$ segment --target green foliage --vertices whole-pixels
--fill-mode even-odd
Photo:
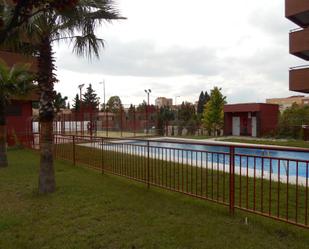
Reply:
[[[67,96],[63,97],[62,97],[61,93],[56,93],[53,103],[55,109],[57,113],[61,110],[59,109],[65,109],[67,105],[66,102],[68,98]]]
[[[3,124],[5,123],[5,110],[10,101],[13,96],[20,96],[25,95],[34,88],[33,82],[34,80],[34,75],[29,72],[29,65],[15,65],[10,69],[4,61],[0,60],[0,123]]]
[[[147,102],[145,100],[140,104],[138,105],[136,109],[137,111],[137,112],[141,113],[145,113],[146,111],[147,106]]]
[[[180,107],[178,111],[178,134],[180,134],[181,136],[183,128],[186,128],[190,134],[193,134],[195,131],[197,127],[197,117],[195,108],[193,104],[187,102],[183,102]]]
[[[224,104],[226,104],[226,98],[221,92],[221,88],[215,87],[214,88],[211,92],[210,98],[207,104],[206,103],[205,109],[203,113],[203,123],[204,127],[208,130],[209,133],[214,133],[215,135],[217,134],[219,130],[223,128],[224,120],[224,114],[223,110],[224,108]]]
[[[197,112],[198,116],[201,116],[203,113],[205,106],[209,100],[210,98],[210,97],[207,91],[206,90],[204,94],[203,90],[200,94],[197,107]]]
[[[113,96],[111,97],[110,97],[107,103],[107,107],[109,112],[116,113],[120,113],[120,112],[123,108],[121,100],[119,96]]]
[[[309,106],[300,106],[296,104],[294,104],[289,108],[288,108],[280,115],[279,124],[279,135],[283,137],[288,137],[298,139],[302,139],[303,137],[303,131],[302,126],[305,125],[309,125]]]
[[[149,189],[143,184],[127,179],[107,174],[101,175],[94,171],[79,167],[73,167],[70,162],[56,160],[56,174],[59,191],[46,197],[37,195],[37,170],[35,166],[39,161],[39,154],[24,150],[9,150],[10,167],[0,173],[0,199],[4,200],[1,205],[0,234],[1,232],[0,248],[48,248],[53,249],[76,248],[80,249],[103,248],[153,248],[168,249],[183,248],[256,249],[266,248],[279,249],[307,249],[309,242],[308,230],[261,217],[237,211],[235,216],[229,216],[227,207],[153,187]],[[98,158],[98,166],[101,159],[101,153],[87,150],[88,159]],[[243,221],[246,216],[249,221],[247,226]],[[222,181],[220,181],[220,190],[222,190]],[[290,193],[295,199],[295,193]],[[59,225],[64,228],[59,230]],[[121,225],[123,229],[119,230]]]
[[[135,114],[136,110],[135,106],[131,104],[128,110],[128,116],[127,116],[130,121],[134,120],[134,119],[136,115]]]
[[[92,87],[92,84],[88,84],[90,85],[88,86],[86,92],[83,96],[83,107],[84,107],[92,109],[97,109],[99,105],[99,98],[95,92]]]
[[[164,135],[164,126],[167,126],[169,122],[175,119],[175,114],[171,109],[170,107],[164,106],[166,107],[161,107],[158,114],[158,129],[159,135]]]
[[[80,98],[78,94],[76,94],[75,98],[73,100],[73,108],[75,111],[79,111],[80,109],[81,103]]]

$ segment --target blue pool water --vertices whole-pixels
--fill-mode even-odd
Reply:
[[[308,177],[308,173],[309,153],[303,152],[280,151],[274,150],[270,150],[239,148],[235,147],[235,166],[241,168],[247,168],[259,171],[268,172],[282,176],[295,176]],[[164,160],[170,160],[172,161],[189,163],[198,166],[206,167],[210,165],[214,167],[219,167],[219,165],[225,165],[229,164],[230,157],[229,156],[229,148],[222,146],[197,145],[191,144],[186,144],[163,142],[150,141],[150,154],[152,158],[160,158]],[[135,145],[135,152],[141,154],[146,154],[146,149],[147,141],[126,141],[125,144],[130,144]]]

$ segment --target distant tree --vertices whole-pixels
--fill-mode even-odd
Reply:
[[[175,114],[171,109],[170,107],[161,107],[158,114],[158,131],[159,135],[164,135],[164,126],[166,126],[167,127],[169,122],[175,119]]]
[[[70,110],[71,108],[70,102],[68,102],[67,105],[67,109]]]
[[[210,97],[207,91],[206,90],[204,94],[203,90],[200,94],[197,107],[197,113],[199,117],[201,117],[204,111],[205,107],[205,106],[209,100],[210,98]]]
[[[178,111],[178,119],[182,121],[187,122],[191,119],[195,117],[196,113],[194,105],[188,102],[183,102],[180,107]]]
[[[136,109],[134,105],[132,104],[131,104],[128,110],[128,119],[130,120],[134,120],[135,112],[136,110],[134,109]]]
[[[99,105],[99,98],[92,87],[92,84],[89,84],[85,93],[83,96],[82,101],[83,108],[84,107],[92,109],[97,109]]]
[[[136,107],[137,112],[141,113],[145,113],[146,112],[147,102],[144,100],[142,103],[137,106],[137,109]]]
[[[75,98],[73,100],[73,108],[75,111],[79,111],[80,109],[81,103],[80,98],[78,94],[76,94]]]
[[[295,103],[291,107],[286,109],[280,116],[279,121],[279,135],[282,137],[287,137],[297,139],[302,139],[303,137],[303,131],[302,126],[305,125],[309,125],[309,106],[300,106]]]
[[[120,110],[123,109],[122,103],[120,97],[118,96],[114,96],[110,97],[107,103],[107,107],[110,112],[115,113],[120,113]]]
[[[204,93],[205,92],[201,91],[198,102],[197,109],[197,114],[202,114],[204,109],[205,101],[204,103],[205,97]]]
[[[21,66],[14,66],[10,68],[2,61],[0,61],[0,168],[8,166],[6,148],[6,141],[7,139],[6,134],[7,130],[6,123],[6,112],[7,108],[10,103],[12,97],[25,94],[33,88],[33,84],[32,83],[34,78],[29,72],[29,66],[25,65]]]
[[[190,129],[190,123],[192,123],[192,120],[196,120],[196,112],[195,108],[193,104],[187,102],[183,102],[180,107],[178,111],[178,134],[182,134],[182,131],[185,126],[189,132]]]
[[[56,93],[55,97],[53,101],[53,103],[56,113],[57,113],[62,109],[66,108],[66,102],[68,98],[67,96],[63,97],[62,97],[61,93]]]
[[[226,104],[226,98],[221,92],[221,88],[215,87],[214,88],[211,92],[210,98],[208,102],[205,107],[205,109],[203,115],[203,123],[204,127],[208,130],[209,134],[214,133],[212,134],[217,135],[219,131],[223,128],[224,120],[224,114],[223,110],[224,108],[224,104]]]

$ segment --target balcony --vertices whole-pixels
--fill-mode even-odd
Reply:
[[[17,53],[5,51],[0,51],[0,59],[4,60],[7,64],[7,65],[11,67],[12,66],[15,64],[23,64],[27,63],[31,65],[30,70],[32,72],[36,72],[37,70],[37,60],[35,57],[27,56]]]
[[[303,66],[299,67],[291,68],[289,74],[289,89],[292,91],[300,92],[305,93],[309,93],[309,65],[307,66]]]
[[[305,60],[309,60],[309,28],[305,28],[307,29],[301,29],[295,30],[290,32],[290,53],[301,58]]]
[[[306,27],[309,26],[309,1],[307,0],[286,0],[286,17],[298,25],[302,27]]]

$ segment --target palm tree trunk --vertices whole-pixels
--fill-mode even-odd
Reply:
[[[8,165],[7,154],[6,141],[7,143],[6,128],[6,123],[4,107],[0,102],[0,168],[9,166]]]
[[[57,81],[53,73],[54,68],[54,62],[51,44],[49,37],[45,37],[47,38],[42,39],[39,49],[39,53],[38,66],[39,70],[38,75],[38,84],[41,92],[40,105],[39,115],[40,119],[41,130],[40,137],[40,162],[39,185],[39,193],[50,193],[54,192],[56,187],[54,171],[53,148],[54,143],[53,138],[53,129],[54,109],[53,105],[54,93],[54,83]]]

